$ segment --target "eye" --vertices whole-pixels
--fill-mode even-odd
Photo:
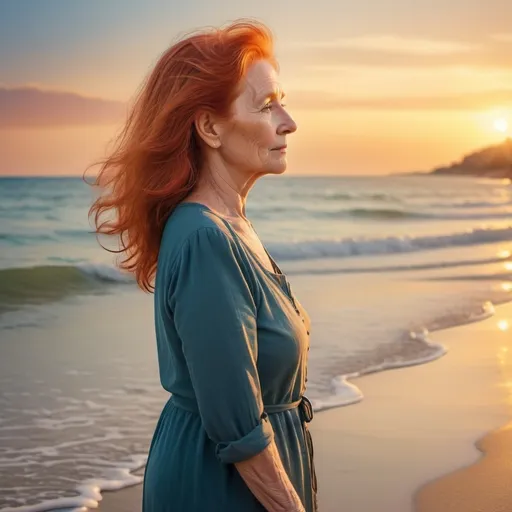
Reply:
[[[267,103],[262,109],[262,111],[270,111],[272,108],[273,104],[270,102],[271,103]],[[281,102],[281,107],[285,108],[286,106],[286,104],[282,103]]]

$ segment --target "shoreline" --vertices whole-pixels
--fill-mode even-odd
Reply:
[[[337,512],[342,510],[354,512],[422,512],[508,510],[503,508],[492,509],[492,493],[484,491],[501,481],[505,492],[508,472],[503,446],[512,453],[511,398],[507,382],[512,382],[512,302],[496,306],[495,315],[482,321],[437,331],[431,334],[432,341],[447,347],[447,355],[430,363],[365,375],[352,381],[364,392],[365,399],[358,404],[317,412],[311,426],[319,484],[319,501],[322,512]],[[111,512],[136,512],[140,510],[141,484],[115,492],[105,492],[99,509]],[[469,504],[477,504],[471,496],[471,489],[479,489],[480,496],[479,508],[469,508]],[[512,510],[511,491],[504,497]],[[475,447],[475,443],[484,450],[485,456]]]
[[[509,422],[511,418],[508,391],[503,385],[508,379],[512,380],[512,368],[502,366],[495,356],[503,347],[512,350],[510,332],[499,331],[496,324],[507,319],[512,327],[512,302],[497,307],[495,315],[485,320],[432,333],[431,340],[447,347],[447,354],[432,363],[364,376],[353,382],[364,392],[365,400],[354,406],[332,410],[318,416],[312,428],[318,459],[325,458],[319,465],[320,497],[322,512],[345,510],[352,512],[411,512],[415,507],[414,497],[426,483],[439,481],[444,476],[462,468],[471,467],[481,459],[481,454],[475,447],[475,442]],[[420,512],[469,512],[467,508],[442,508],[437,505],[424,509]],[[479,512],[493,509],[479,508]]]
[[[475,446],[480,452],[480,459],[474,464],[460,469],[432,481],[421,487],[414,496],[415,512],[432,512],[453,510],[468,512],[495,512],[512,510],[512,488],[510,484],[512,445],[512,421],[489,433],[477,441]]]

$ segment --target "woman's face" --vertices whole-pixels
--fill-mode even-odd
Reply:
[[[232,105],[232,116],[223,127],[220,139],[221,143],[219,150],[223,159],[228,166],[240,172],[254,174],[282,174],[286,169],[287,162],[286,153],[287,135],[296,131],[297,127],[294,121],[284,108],[283,97],[283,92],[279,83],[277,74],[271,63],[265,60],[259,60],[252,64],[246,74],[241,93]]]

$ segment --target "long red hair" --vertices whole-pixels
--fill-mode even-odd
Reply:
[[[93,164],[101,167],[92,185],[98,187],[100,194],[89,209],[89,216],[94,218],[95,233],[118,237],[119,250],[105,249],[125,256],[117,265],[122,269],[133,273],[140,288],[148,292],[152,291],[162,233],[167,219],[177,204],[190,194],[197,183],[202,162],[199,139],[194,126],[195,116],[200,108],[229,119],[231,105],[239,93],[239,85],[249,66],[257,59],[269,59],[277,67],[273,54],[273,39],[271,31],[262,23],[249,20],[238,20],[223,28],[200,30],[177,42],[164,52],[139,89],[121,132],[114,140],[114,148],[107,157]]]

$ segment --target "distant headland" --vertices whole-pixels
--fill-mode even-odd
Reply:
[[[504,142],[497,145],[490,146],[465,155],[460,161],[454,162],[448,166],[436,168],[428,173],[436,175],[468,175],[492,178],[505,178],[512,179],[512,138],[507,138]]]

